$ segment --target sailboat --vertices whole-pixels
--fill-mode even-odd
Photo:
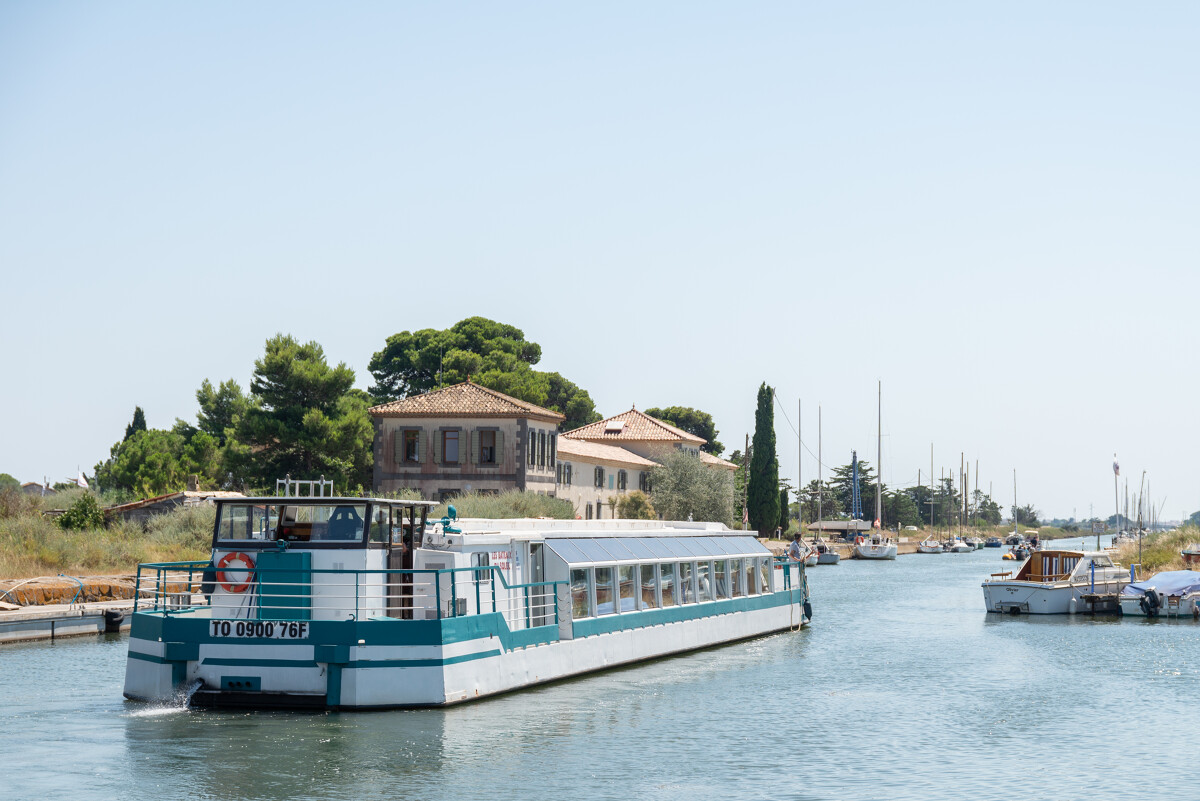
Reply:
[[[893,560],[897,557],[898,545],[884,534],[881,525],[881,496],[882,474],[881,449],[881,380],[878,389],[877,422],[877,471],[875,520],[869,535],[865,537],[861,536],[856,538],[853,556],[858,559]]]

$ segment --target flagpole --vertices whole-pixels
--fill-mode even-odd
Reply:
[[[1120,524],[1121,520],[1120,516],[1119,493],[1118,488],[1119,466],[1116,453],[1114,453],[1114,461],[1113,465],[1114,475],[1114,501],[1116,513],[1117,532],[1120,533]],[[1099,531],[1097,531],[1097,543],[1096,547],[1098,552],[1100,549],[1100,538]]]

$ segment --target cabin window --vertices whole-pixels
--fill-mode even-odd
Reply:
[[[716,560],[714,564],[714,581],[715,585],[716,599],[725,599],[731,597],[727,577],[727,560]]]
[[[589,571],[585,569],[573,569],[570,571],[571,581],[572,607],[572,618],[577,619],[590,617]]]
[[[627,474],[625,470],[619,470],[617,476],[617,489],[622,491],[626,489],[627,478]]]
[[[460,460],[460,431],[456,429],[442,431],[442,464],[457,464]]]
[[[640,566],[641,578],[641,609],[650,609],[658,607],[657,590],[657,584],[655,572],[655,565],[651,564],[644,564]]]
[[[496,446],[497,432],[488,430],[478,431],[479,443],[479,464],[497,464],[497,450]]]
[[[681,603],[696,603],[696,598],[694,579],[695,567],[694,563],[679,563],[678,570]]]
[[[759,590],[756,568],[757,559],[748,558],[743,561],[745,561],[745,580],[746,594],[751,595],[758,594]]]
[[[764,558],[757,558],[756,563],[759,580],[760,592],[765,594],[770,592],[770,565],[768,560]]]
[[[744,593],[744,589],[742,585],[742,559],[733,559],[729,561],[729,581],[732,597],[741,597]]]
[[[699,562],[696,569],[697,579],[697,601],[704,602],[713,600],[712,589],[712,584],[709,577],[711,572],[711,564],[707,562]]]
[[[595,577],[596,615],[603,615],[611,614],[615,612],[613,589],[613,567],[595,567]]]
[[[675,575],[675,565],[669,563],[659,564],[662,607],[668,607],[676,605],[675,583],[674,579]]]
[[[636,607],[635,586],[635,567],[631,565],[617,566],[617,578],[620,601],[620,612],[634,611]]]

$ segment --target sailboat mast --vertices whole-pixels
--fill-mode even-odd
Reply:
[[[803,538],[803,506],[801,494],[803,489],[802,476],[802,456],[803,450],[802,427],[802,400],[798,399],[798,438],[799,442],[798,459],[797,499],[798,513],[798,530]]]
[[[822,510],[823,488],[822,435],[822,410],[819,404],[818,411],[818,475],[819,473],[817,502],[818,510],[818,525],[817,536],[822,535]]]
[[[882,474],[881,451],[881,379],[878,383],[877,422],[877,473],[876,494],[875,527],[882,529],[881,504],[881,492]]]
[[[1015,467],[1013,471],[1014,495],[1013,511],[1014,521],[1014,535],[1019,535],[1017,520],[1018,517],[1017,512],[1018,508],[1017,503],[1017,493],[1016,472]]]

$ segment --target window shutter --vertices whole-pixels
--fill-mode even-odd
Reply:
[[[459,465],[468,463],[468,459],[471,455],[469,451],[471,450],[470,443],[467,442],[466,429],[459,429],[459,444],[458,461]]]
[[[433,444],[434,458],[435,463],[441,464],[442,460],[442,431],[434,431],[434,440]]]
[[[418,462],[423,464],[426,460],[426,441],[424,429],[417,429],[417,456]]]
[[[569,463],[567,466],[567,485],[571,487],[572,481],[572,476],[573,466]]]
[[[549,465],[553,468],[556,464],[556,434],[550,434],[549,457]]]
[[[404,436],[405,432],[402,430],[398,430],[393,433],[393,461],[398,464],[404,462]]]
[[[544,467],[546,463],[546,433],[540,430],[539,435],[538,467]]]
[[[473,429],[470,434],[470,462],[473,464],[479,464],[480,460],[480,433],[478,429]]]
[[[504,464],[505,455],[504,448],[504,432],[497,430],[495,437],[495,458],[498,465]]]
[[[528,440],[528,447],[527,462],[529,466],[534,466],[536,461],[536,432],[530,429]]]

